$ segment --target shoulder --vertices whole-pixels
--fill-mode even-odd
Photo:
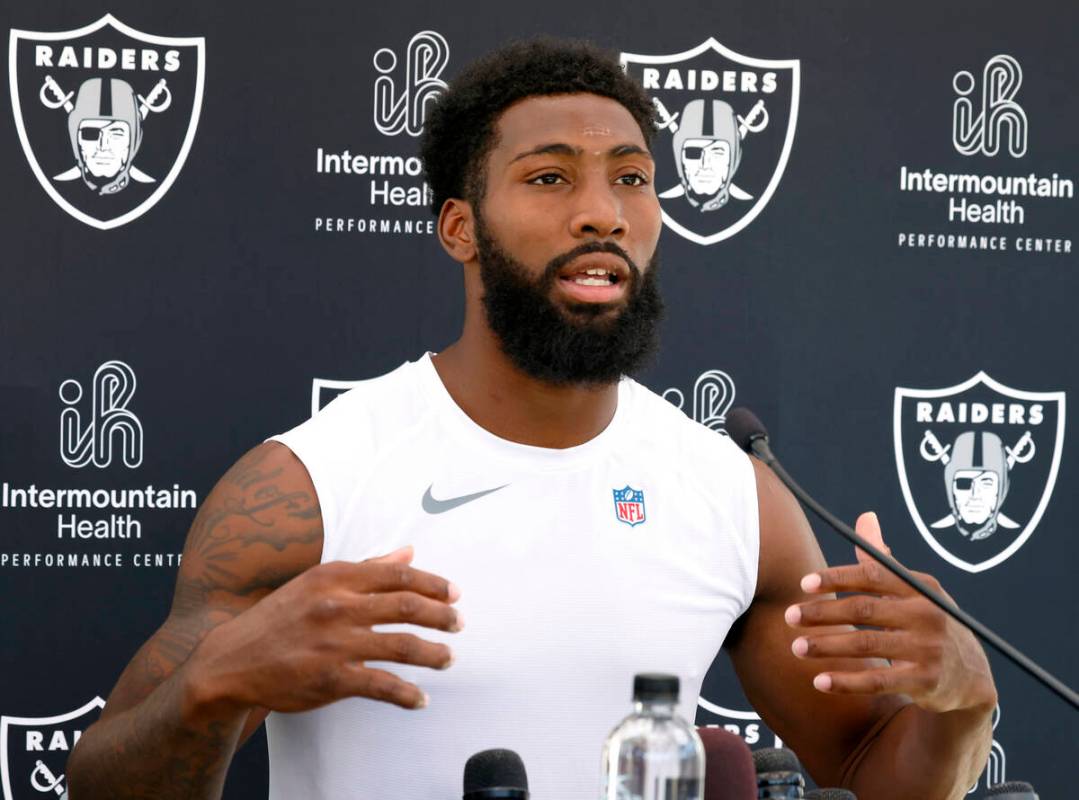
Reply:
[[[630,397],[633,411],[631,424],[635,429],[635,435],[644,438],[653,450],[666,451],[680,458],[691,458],[699,467],[702,463],[723,469],[725,474],[733,471],[752,484],[752,470],[749,457],[722,431],[708,427],[692,419],[681,409],[643,385],[631,379],[625,379],[626,389]]]
[[[424,370],[434,370],[425,358],[415,362],[409,362],[382,376],[356,382],[307,421],[271,439],[288,448],[306,470],[320,505],[324,533],[331,537],[355,487],[371,472],[383,454],[414,434],[431,415],[430,376]]]

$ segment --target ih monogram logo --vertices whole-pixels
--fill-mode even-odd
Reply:
[[[1006,55],[996,55],[987,62],[983,70],[981,107],[976,117],[973,103],[969,98],[976,85],[973,75],[965,70],[957,72],[953,79],[953,87],[959,96],[953,106],[953,143],[958,153],[969,156],[980,152],[988,156],[997,155],[1001,141],[1005,136],[1010,154],[1016,158],[1023,156],[1027,149],[1027,120],[1024,110],[1013,100],[1022,82],[1022,71],[1016,59]]]
[[[131,367],[120,361],[113,360],[104,363],[94,372],[90,415],[84,424],[83,415],[76,407],[82,399],[83,389],[80,383],[72,379],[65,380],[60,386],[59,397],[65,405],[60,418],[60,442],[61,458],[69,467],[80,468],[92,463],[99,468],[107,467],[112,463],[114,439],[120,439],[120,454],[126,466],[133,469],[141,465],[143,454],[143,433],[140,421],[127,407],[136,390],[136,377]]]
[[[681,390],[674,387],[664,390],[662,397],[684,411],[699,423],[723,435],[727,435],[725,429],[726,414],[732,406],[735,398],[736,388],[733,379],[726,373],[720,370],[707,370],[698,377],[693,388],[692,409],[686,408],[686,401]]]
[[[422,132],[427,106],[448,85],[439,78],[448,63],[449,48],[445,38],[435,31],[423,31],[413,36],[407,47],[404,84],[400,89],[391,75],[397,67],[397,56],[390,48],[381,48],[374,55],[374,65],[380,75],[374,82],[374,122],[377,129],[385,135],[392,136],[405,132],[417,138]]]

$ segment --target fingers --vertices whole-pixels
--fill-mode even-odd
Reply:
[[[352,648],[352,658],[356,661],[386,661],[438,669],[446,669],[452,666],[454,660],[452,651],[448,645],[428,641],[409,633],[383,633],[368,631],[357,636]]]
[[[872,658],[895,659],[920,663],[933,660],[937,655],[916,636],[906,631],[853,630],[839,633],[798,636],[792,643],[792,653],[801,658]]]
[[[419,709],[427,706],[430,698],[417,686],[385,670],[369,668],[358,664],[349,664],[344,667],[340,677],[340,686],[336,694],[342,697],[351,696],[364,697],[393,704],[408,709]]]
[[[877,515],[872,511],[861,514],[858,518],[855,527],[855,532],[869,543],[891,556],[891,550],[884,544],[882,533]],[[860,548],[856,548],[856,557],[858,562],[863,563],[873,558]]]
[[[318,579],[326,582],[325,589],[341,587],[362,593],[377,593],[401,591],[413,592],[442,602],[453,603],[459,599],[460,591],[455,585],[440,576],[411,567],[403,558],[411,559],[411,546],[382,557],[358,563],[346,562],[335,562],[324,564],[317,568],[319,575]]]
[[[839,672],[821,673],[814,677],[813,684],[819,691],[836,694],[858,694],[865,695],[888,694],[902,694],[917,696],[932,688],[933,682],[932,677],[914,665],[877,668],[856,672]]]
[[[908,627],[925,613],[924,603],[914,598],[896,599],[885,599],[868,595],[857,595],[839,599],[817,600],[790,606],[783,615],[788,625],[807,627],[830,625],[866,625],[884,628],[895,628]]]
[[[457,609],[445,603],[427,598],[416,592],[401,592],[363,595],[350,609],[355,622],[365,626],[392,623],[408,623],[449,632],[458,632],[464,628],[463,617]]]
[[[369,559],[362,563],[399,563],[410,564],[414,556],[414,549],[412,545],[406,545],[385,555]]]
[[[830,567],[805,576],[801,582],[801,587],[804,592],[811,594],[850,592],[863,592],[881,595],[909,595],[914,591],[874,560],[869,559],[856,564]]]

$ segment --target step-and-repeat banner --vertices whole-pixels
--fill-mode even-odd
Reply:
[[[541,33],[590,38],[614,50],[654,99],[660,121],[655,150],[664,223],[662,288],[669,306],[660,356],[641,380],[719,435],[731,404],[751,404],[771,429],[776,450],[809,489],[847,518],[875,508],[898,559],[937,576],[960,603],[1074,685],[1077,675],[1077,446],[1068,413],[1079,398],[1076,155],[1079,8],[1072,2],[980,3],[755,2],[550,2],[511,9],[497,2],[318,3],[94,2],[4,3],[9,108],[0,124],[0,354],[0,762],[4,800],[44,798],[63,789],[66,754],[96,716],[125,663],[165,616],[187,527],[215,479],[246,449],[310,416],[354,380],[375,376],[455,339],[463,315],[460,274],[438,245],[416,146],[428,104],[467,62],[512,38]],[[1031,780],[1046,798],[1071,797],[1078,718],[1055,697],[991,652],[1000,694],[991,755],[972,797],[1005,778]],[[755,746],[775,744],[720,655],[705,683],[697,722],[727,726]],[[235,759],[226,797],[266,796],[265,742],[260,733]],[[822,546],[833,564],[854,555],[821,529]]]

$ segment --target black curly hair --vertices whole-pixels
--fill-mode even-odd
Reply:
[[[421,157],[433,197],[431,210],[437,217],[446,199],[453,197],[465,199],[477,207],[485,192],[485,160],[496,143],[496,121],[503,111],[516,102],[527,97],[575,93],[590,93],[610,98],[624,106],[638,123],[649,147],[654,136],[655,110],[649,98],[641,86],[623,71],[615,54],[586,41],[537,38],[512,43],[472,63],[450,85],[428,110],[421,142]]]

